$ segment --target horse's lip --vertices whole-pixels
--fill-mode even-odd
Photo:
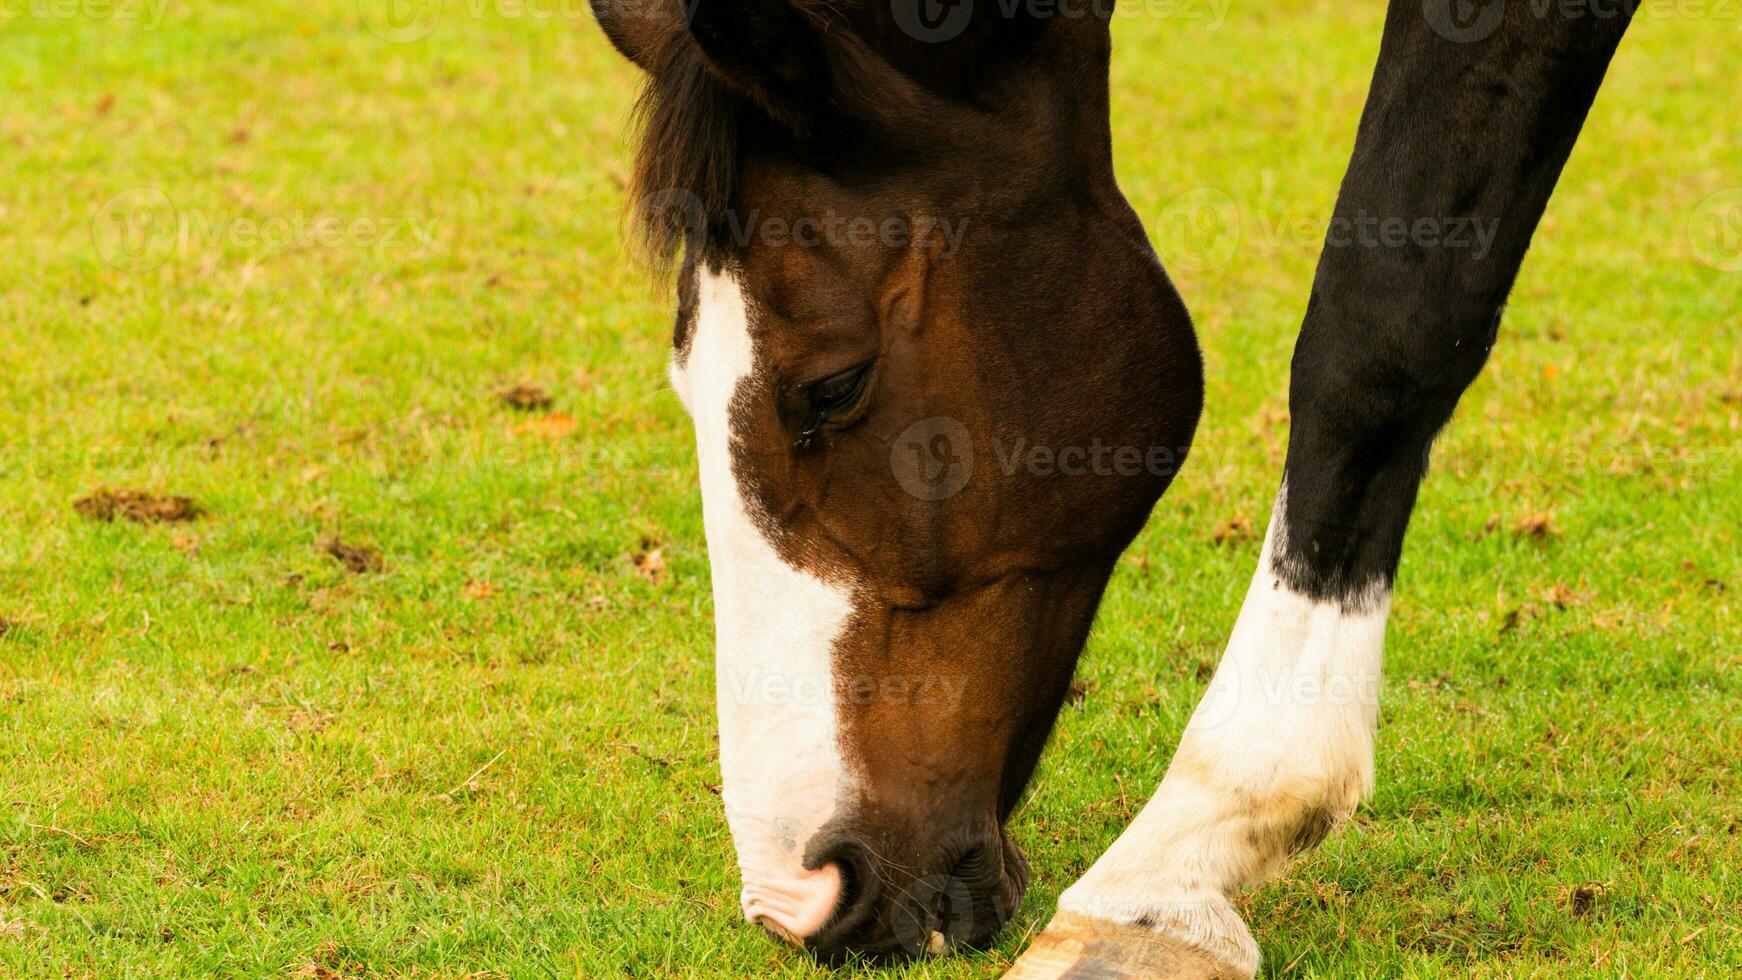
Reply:
[[[759,917],[756,922],[765,932],[778,941],[802,948],[805,943],[803,939],[793,934],[777,923],[765,918]]]

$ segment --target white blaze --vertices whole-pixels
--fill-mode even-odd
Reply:
[[[746,298],[732,269],[717,273],[700,269],[697,318],[684,368],[673,367],[673,384],[694,419],[715,610],[717,700],[724,802],[743,877],[742,905],[745,916],[797,940],[817,931],[832,913],[842,885],[838,867],[803,868],[808,842],[833,815],[846,779],[837,739],[832,649],[851,612],[848,592],[784,562],[757,525],[753,505],[743,498],[732,465],[731,402],[741,383],[756,370]]]

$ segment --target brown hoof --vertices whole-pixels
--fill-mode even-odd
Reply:
[[[1171,980],[1250,980],[1253,972],[1157,930],[1102,921],[1067,912],[1059,912],[1005,976],[1003,980],[1138,980],[1142,978],[1167,978]]]

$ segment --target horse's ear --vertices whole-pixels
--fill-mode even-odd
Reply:
[[[803,127],[811,115],[830,99],[833,82],[829,55],[825,47],[826,9],[810,4],[798,5],[790,0],[684,0],[689,6],[688,31],[711,71],[729,86],[757,103],[778,120]]]
[[[673,44],[681,39],[685,26],[685,0],[589,0],[593,14],[610,42],[624,56],[648,73],[657,75],[662,69]]]

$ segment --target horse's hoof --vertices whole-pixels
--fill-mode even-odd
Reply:
[[[1097,920],[1073,913],[1059,912],[1005,976],[1003,980],[1135,980],[1157,978],[1172,980],[1249,980],[1256,972],[1154,929]]]

